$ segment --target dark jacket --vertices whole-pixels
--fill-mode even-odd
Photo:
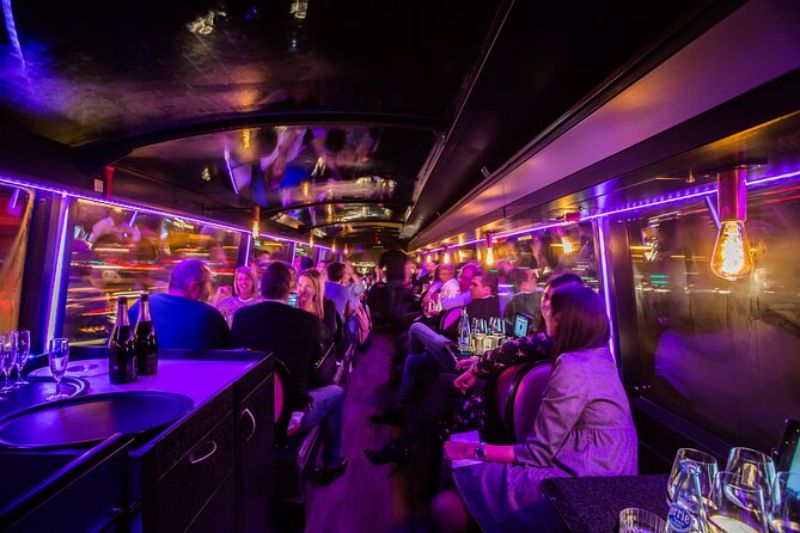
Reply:
[[[231,333],[234,345],[272,353],[287,366],[294,383],[294,388],[289,398],[292,411],[302,411],[307,403],[313,364],[322,355],[321,340],[321,331],[323,326],[315,315],[279,302],[269,301],[242,308],[235,314]]]
[[[466,309],[470,323],[475,319],[483,319],[488,321],[491,318],[500,316],[500,312],[499,301],[495,295],[481,300],[472,300],[466,305]],[[458,331],[459,321],[456,321],[441,334],[453,340],[458,338]]]

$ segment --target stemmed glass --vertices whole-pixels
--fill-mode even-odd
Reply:
[[[769,498],[776,476],[774,463],[771,457],[757,450],[741,447],[735,447],[730,450],[726,467],[726,471],[735,473],[741,476],[741,481],[748,486],[761,488],[766,498]]]
[[[772,492],[772,499],[768,518],[770,530],[774,533],[800,533],[800,472],[779,472],[776,477]]]
[[[23,378],[23,371],[24,367],[27,362],[30,355],[30,330],[13,331],[11,344],[16,350],[16,366],[18,375],[14,386],[18,388],[30,384]]]
[[[14,387],[8,383],[10,373],[14,367],[16,358],[15,353],[12,349],[9,335],[0,335],[0,371],[2,371],[4,378],[4,386],[0,390],[0,394],[5,394],[14,390]]]
[[[768,494],[762,487],[750,484],[750,480],[735,472],[723,471],[717,474],[713,493],[714,507],[709,517],[709,521],[713,531],[751,533],[762,533],[767,531],[767,514],[766,514]]]
[[[46,398],[47,401],[51,401],[69,398],[69,395],[60,392],[60,384],[68,365],[69,357],[69,346],[68,339],[64,338],[55,338],[50,341],[49,346],[48,360],[51,373],[56,382],[56,389],[54,394]]]
[[[674,498],[677,484],[681,475],[681,463],[684,462],[697,466],[699,477],[700,491],[703,498],[707,503],[711,500],[715,478],[718,471],[718,466],[715,458],[709,454],[693,448],[680,448],[677,453],[673,463],[667,487],[668,501],[672,501]]]

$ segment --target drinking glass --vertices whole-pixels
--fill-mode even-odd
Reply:
[[[776,477],[772,492],[772,499],[769,512],[768,523],[770,530],[774,533],[800,533],[800,472],[779,472]]]
[[[700,490],[703,498],[707,503],[711,498],[715,477],[718,471],[718,467],[716,459],[709,454],[693,448],[682,448],[677,451],[669,477],[667,490],[668,502],[674,499],[676,485],[680,477],[681,471],[681,462],[684,461],[689,464],[696,465],[699,471]]]
[[[46,398],[47,401],[51,401],[69,398],[69,395],[60,392],[60,384],[67,367],[69,359],[69,348],[68,339],[64,338],[55,338],[50,341],[48,357],[50,370],[52,375],[56,382],[56,388],[54,394]]]
[[[663,533],[666,529],[666,524],[663,519],[651,512],[636,508],[626,508],[621,511],[619,517],[619,533]]]
[[[741,476],[742,482],[749,486],[762,488],[761,489],[768,500],[775,480],[775,467],[772,458],[766,454],[757,450],[741,447],[736,447],[731,449],[725,470],[729,472],[733,472]]]
[[[737,533],[763,533],[767,531],[767,494],[763,488],[750,484],[749,480],[736,472],[722,471],[716,475],[713,497],[714,505],[709,517],[709,522],[713,531]]]
[[[10,335],[0,335],[0,371],[2,371],[4,378],[4,384],[2,388],[0,388],[0,394],[5,394],[14,390],[14,387],[9,384],[9,376],[14,367],[16,358],[14,351],[12,351]]]
[[[16,347],[16,364],[18,375],[15,387],[21,387],[29,383],[23,378],[23,369],[29,358],[30,354],[30,330],[21,330],[13,333],[12,345]]]

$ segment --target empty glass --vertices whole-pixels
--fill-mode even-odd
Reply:
[[[700,492],[703,498],[706,502],[710,501],[713,490],[713,485],[718,469],[717,461],[712,455],[693,448],[682,448],[678,450],[672,466],[667,487],[668,501],[674,500],[676,482],[677,483],[681,473],[681,462],[684,461],[690,464],[697,466],[699,473]]]
[[[666,524],[663,519],[651,512],[636,508],[628,508],[621,511],[619,517],[619,533],[663,533],[666,529]]]
[[[742,482],[748,486],[761,488],[768,499],[775,480],[775,468],[773,460],[768,455],[757,450],[741,447],[735,447],[730,450],[726,467],[726,471],[735,473],[741,476]]]
[[[50,341],[48,357],[50,370],[52,375],[56,382],[56,388],[54,394],[46,398],[47,401],[51,401],[69,398],[69,395],[60,392],[60,384],[69,362],[69,348],[68,339],[64,338],[55,338]]]
[[[16,356],[17,380],[14,385],[19,387],[29,384],[23,377],[23,369],[29,358],[30,354],[30,330],[20,330],[12,333],[12,346],[16,346]]]
[[[800,533],[800,472],[781,472],[777,474],[773,488],[768,520],[769,529],[775,533]]]
[[[0,371],[2,371],[4,378],[4,384],[2,388],[0,388],[0,394],[5,394],[14,390],[14,387],[8,384],[9,376],[15,365],[16,358],[14,349],[12,351],[10,336],[8,335],[0,335]]]
[[[736,533],[762,533],[767,531],[767,503],[766,493],[761,487],[752,485],[742,476],[735,472],[722,471],[717,474],[714,487],[713,500],[714,507],[709,516],[709,522],[713,531]]]
[[[700,480],[700,470],[698,466],[683,459],[679,464],[680,473],[674,484],[673,498],[669,502],[669,509],[667,517],[667,531],[685,533],[692,532],[708,533],[708,504],[701,491]]]

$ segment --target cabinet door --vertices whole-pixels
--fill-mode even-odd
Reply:
[[[270,506],[272,502],[272,488],[271,459],[273,444],[273,429],[274,375],[270,374],[250,392],[238,406],[237,417],[237,448],[238,508],[238,530],[244,532],[261,532],[270,530]]]
[[[218,533],[232,531],[232,526],[235,522],[236,509],[235,502],[235,477],[232,470],[207,503],[187,529],[187,533]]]

